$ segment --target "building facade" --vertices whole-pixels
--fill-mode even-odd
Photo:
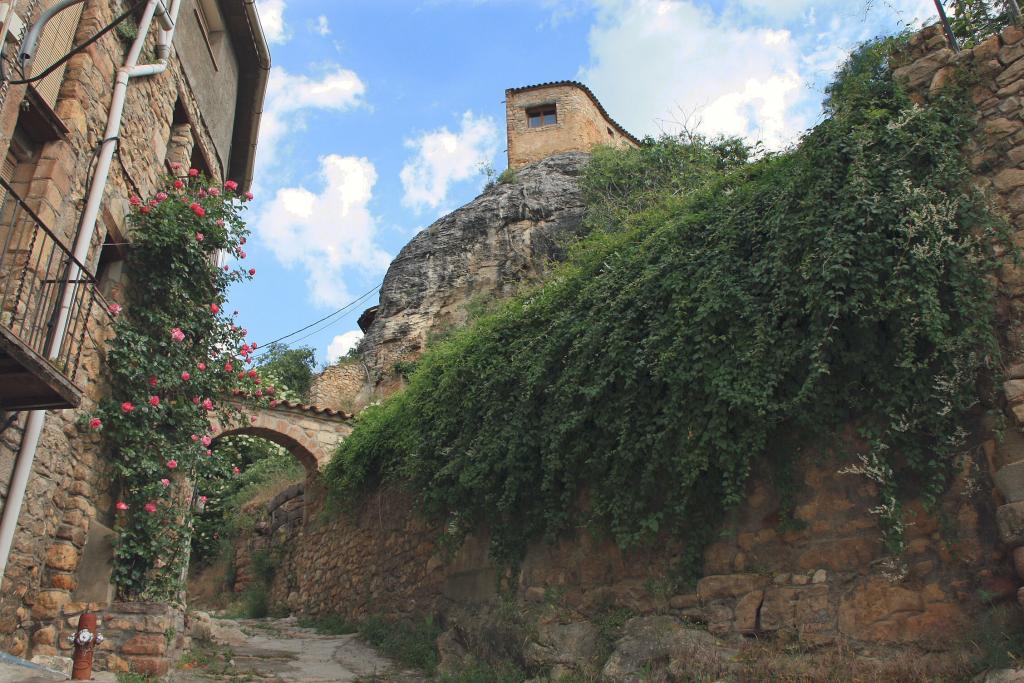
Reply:
[[[126,225],[130,196],[151,197],[174,164],[201,169],[216,183],[233,178],[245,191],[251,185],[257,133],[271,60],[252,0],[168,0],[155,5],[119,0],[87,0],[67,6],[44,26],[33,60],[21,64],[22,36],[56,0],[0,1],[5,81],[0,88],[0,150],[5,154],[0,172],[0,503],[18,520],[0,589],[0,649],[22,657],[68,654],[68,625],[84,608],[101,609],[111,601],[110,570],[114,494],[97,437],[80,425],[104,392],[102,349],[111,332],[110,304],[118,302],[127,286],[120,266],[132,240]],[[92,236],[83,259],[74,258],[73,247],[90,227],[81,219],[106,137],[116,78],[146,20],[146,11],[158,15],[142,38],[140,66],[166,59],[166,69],[134,75],[128,82],[116,149]],[[19,486],[13,475],[29,451],[34,451],[23,504],[15,505]],[[37,447],[26,443],[31,411],[46,409]],[[91,43],[97,34],[123,16],[117,26]],[[170,36],[169,51],[160,47]]]
[[[558,81],[508,89],[505,93],[506,110],[508,167],[514,170],[533,162],[561,153],[574,151],[587,152],[599,145],[634,147],[639,146],[639,141],[610,117],[593,93],[583,84],[573,81]]]

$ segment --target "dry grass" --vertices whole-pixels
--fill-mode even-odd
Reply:
[[[741,656],[740,669],[734,673],[736,683],[962,683],[970,680],[974,666],[966,653],[930,653],[911,648],[896,650],[881,650],[869,653],[857,653],[842,644],[833,645],[809,652],[789,652],[776,644],[756,643],[745,649]]]
[[[213,609],[224,609],[235,596],[233,592],[224,584],[229,571],[230,558],[223,556],[211,564],[194,573],[189,577],[187,586],[188,604],[193,607],[206,610]]]

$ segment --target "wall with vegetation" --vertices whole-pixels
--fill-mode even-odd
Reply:
[[[629,153],[596,152],[585,179],[592,233],[543,287],[514,298],[427,351],[403,392],[364,412],[324,476],[335,495],[282,557],[271,595],[278,603],[318,615],[423,614],[487,600],[504,591],[525,604],[559,604],[580,618],[595,619],[611,610],[669,614],[704,623],[713,635],[787,633],[806,645],[836,642],[955,644],[996,603],[1015,600],[1019,581],[1011,550],[1024,536],[1014,504],[1018,491],[1003,470],[1024,457],[1016,414],[1023,412],[1020,298],[1024,287],[1015,247],[1024,214],[1024,125],[1018,93],[1024,89],[1024,33],[1014,26],[955,55],[936,26],[902,40],[871,44],[853,55],[828,92],[827,117],[790,152],[765,154],[729,140],[666,139]]]

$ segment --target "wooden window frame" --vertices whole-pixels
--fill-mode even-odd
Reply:
[[[537,129],[558,124],[557,105],[554,103],[550,103],[525,108],[528,129]],[[532,124],[534,119],[539,119],[537,125]],[[554,120],[549,121],[547,120],[549,116]]]

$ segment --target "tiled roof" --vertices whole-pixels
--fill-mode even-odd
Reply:
[[[584,91],[592,100],[606,120],[610,122],[619,132],[638,145],[641,144],[639,140],[629,132],[609,115],[599,100],[587,86],[580,82],[572,80],[560,80],[506,89],[506,94],[515,94],[532,90],[541,89],[556,86],[571,86],[576,87]]]
[[[354,416],[343,411],[333,409],[309,404],[304,404],[287,400],[279,400],[276,406],[312,413],[319,416],[332,417],[337,417],[343,419],[350,419]]]

